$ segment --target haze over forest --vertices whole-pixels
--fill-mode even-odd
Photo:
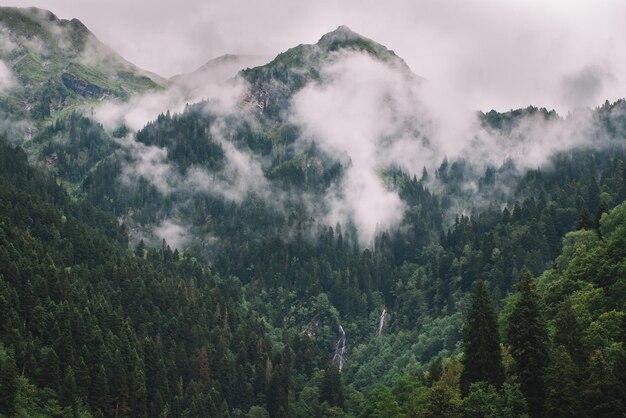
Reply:
[[[61,0],[52,6],[36,1],[0,9],[0,283],[0,416],[461,417],[623,416],[626,391],[626,242],[626,78],[626,56],[620,49],[626,34],[623,2],[450,2],[332,3],[293,4],[282,0],[221,4],[191,1],[183,7],[166,1],[98,4]]]

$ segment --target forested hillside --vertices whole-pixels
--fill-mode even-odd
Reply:
[[[532,106],[507,112],[477,112],[453,148],[438,126],[442,119],[421,98],[422,81],[393,51],[342,26],[313,44],[294,47],[263,66],[242,71],[222,92],[177,112],[166,110],[135,132],[127,119],[108,120],[102,107],[141,105],[140,100],[83,109],[65,99],[78,97],[69,91],[41,118],[13,107],[22,96],[45,110],[54,102],[21,87],[1,99],[11,128],[0,144],[0,416],[163,417],[621,417],[626,407],[626,202],[626,100],[564,115]],[[13,36],[34,24],[38,33],[53,24],[76,31],[80,23],[1,9]],[[38,127],[24,140],[14,134],[36,119]],[[120,80],[108,72],[111,93]]]
[[[589,416],[620,416],[624,390],[624,235],[626,205],[591,219],[583,208],[574,228],[553,250],[558,256],[552,267],[540,275],[535,286],[529,272],[521,274],[519,289],[503,300],[498,326],[494,314],[494,292],[512,284],[497,280],[489,268],[500,248],[514,247],[510,240],[558,208],[557,202],[529,199],[511,211],[493,211],[475,219],[460,217],[440,244],[425,247],[435,258],[395,266],[393,248],[382,236],[377,250],[360,253],[348,231],[323,230],[316,245],[286,246],[282,254],[298,254],[306,265],[288,282],[260,282],[246,275],[244,281],[231,277],[223,279],[193,258],[167,247],[127,249],[127,228],[85,203],[75,203],[51,176],[28,167],[24,152],[2,144],[2,322],[3,413],[46,416],[75,414],[153,416],[164,412],[173,416],[238,415],[248,411],[270,410],[272,416],[308,416],[334,414],[433,416],[519,416],[539,401],[549,416],[571,416],[584,411]],[[485,370],[472,371],[467,361],[473,333],[491,332],[495,341],[502,341],[503,371],[495,381],[484,378]],[[349,337],[362,343],[353,345],[343,373],[339,374],[323,341],[335,335],[335,325],[344,323]],[[341,280],[353,268],[355,277],[372,277],[372,283],[321,283],[316,297],[297,280],[307,272],[309,285],[322,265]],[[447,257],[455,278],[465,278],[468,266],[480,272],[474,280],[448,282],[443,274],[430,284],[425,278],[440,270]],[[390,307],[382,336],[375,337],[374,317],[366,317],[371,299],[373,316],[380,305]],[[388,277],[387,267],[399,277],[387,294],[376,278]],[[491,310],[488,326],[470,319],[473,311],[480,317]],[[515,356],[539,352],[541,359],[524,363]],[[551,261],[546,233],[540,234],[546,262]],[[540,390],[537,401],[523,399],[528,388]],[[476,284],[469,300],[464,296],[478,279],[487,279],[488,286]],[[465,357],[456,355],[459,337],[463,336]],[[473,264],[464,260],[475,244],[477,249]],[[501,277],[516,277],[514,262]],[[444,349],[427,370],[419,367]],[[580,398],[578,382],[586,382]],[[480,250],[490,245],[490,257]],[[455,296],[465,308],[452,304]],[[473,384],[485,380],[494,386]],[[535,342],[522,336],[537,335]]]
[[[0,154],[2,197],[0,228],[2,242],[0,260],[2,326],[0,330],[1,413],[10,416],[200,416],[237,415],[258,403],[276,415],[286,410],[288,389],[292,393],[316,373],[333,373],[329,359],[319,353],[310,340],[294,331],[269,329],[260,317],[246,306],[239,279],[221,276],[191,257],[172,250],[166,244],[158,249],[139,247],[132,251],[127,248],[126,230],[113,219],[86,204],[74,203],[54,179],[28,166],[24,152],[2,141]]]

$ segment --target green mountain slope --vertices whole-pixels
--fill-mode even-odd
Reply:
[[[84,203],[75,202],[48,174],[29,166],[24,152],[7,144],[5,137],[0,140],[0,260],[0,416],[133,416],[226,416],[230,413],[241,416],[251,408],[266,409],[274,416],[285,410],[287,391],[293,394],[302,390],[303,384],[293,382],[297,374],[300,382],[314,381],[314,373],[323,374],[332,367],[328,358],[295,330],[283,332],[269,328],[258,315],[246,306],[239,281],[234,278],[222,278],[190,256],[184,256],[165,245],[159,249],[141,246],[132,251],[127,248],[127,228],[110,216]]]
[[[555,129],[582,137],[569,147],[556,148],[540,166],[518,166],[512,158],[494,165],[472,158],[443,159],[417,177],[394,163],[376,168],[374,175],[401,204],[401,219],[391,227],[378,227],[371,243],[362,243],[353,217],[337,224],[325,216],[334,200],[353,200],[343,181],[358,162],[323,147],[322,141],[291,117],[293,97],[310,86],[323,92],[336,87],[325,69],[353,56],[393,69],[399,83],[416,79],[402,60],[386,48],[341,26],[314,45],[299,45],[265,65],[240,72],[248,88],[241,101],[230,108],[213,99],[187,106],[183,112],[164,112],[136,133],[123,128],[111,133],[85,115],[62,111],[27,144],[44,170],[29,168],[22,152],[6,145],[0,148],[0,186],[6,199],[0,201],[0,307],[8,325],[0,330],[0,370],[8,370],[8,385],[30,401],[8,405],[59,415],[71,409],[106,416],[412,416],[540,416],[542,409],[553,416],[619,416],[624,390],[624,239],[626,100],[608,103],[585,114],[585,129],[578,130],[579,119],[536,108],[477,114],[480,135],[494,134],[490,150],[531,150],[534,131],[524,129],[537,122],[541,135]],[[480,383],[481,370],[462,374],[464,343],[476,329],[462,323],[472,301],[471,288],[484,279],[477,315],[489,310],[486,292],[501,317],[499,334],[489,317],[489,340],[501,342],[504,377]],[[406,118],[394,119],[393,97],[378,95],[397,125],[381,133],[383,145],[408,137],[427,149],[428,143]],[[363,148],[372,137],[365,128],[356,137]],[[72,185],[72,197],[54,183],[58,180]],[[525,363],[525,352],[533,352],[540,361]],[[584,406],[576,398],[576,384],[580,384]],[[345,129],[331,139],[342,141]],[[38,107],[46,100],[33,96]]]
[[[13,82],[9,89],[2,93],[7,106],[16,114],[41,120],[84,104],[108,98],[126,99],[134,94],[159,88],[164,82],[161,78],[138,68],[125,60],[101,42],[77,19],[69,21],[59,19],[50,12],[36,8],[24,9],[1,7],[0,12],[0,59],[10,71]]]

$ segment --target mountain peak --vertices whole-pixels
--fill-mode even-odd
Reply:
[[[55,14],[50,11],[34,7],[25,8],[5,7],[0,7],[0,25],[10,32],[6,35],[12,37],[24,37],[29,39],[36,38],[41,42],[46,43],[51,40],[57,41],[62,40],[62,42],[56,42],[57,46],[62,47],[68,50],[81,51],[90,37],[95,37],[83,23],[77,19],[67,20],[58,18]]]
[[[394,52],[383,45],[352,30],[348,26],[342,25],[336,29],[322,36],[316,46],[324,51],[329,52],[344,50],[352,50],[365,52],[378,59],[387,62],[395,62],[406,69],[410,71],[402,59],[397,56]]]
[[[17,105],[29,111],[34,120],[40,121],[71,107],[79,106],[90,101],[99,100],[109,97],[126,98],[136,92],[148,91],[159,87],[160,78],[137,67],[125,60],[109,47],[100,42],[94,34],[78,19],[61,19],[48,10],[33,8],[0,7],[0,34],[3,40],[7,38],[9,47],[0,48],[0,57],[16,80],[8,97]],[[39,97],[49,97],[50,103],[41,108],[32,108]]]
[[[357,37],[362,38],[362,36],[351,29],[345,25],[341,25],[334,30],[323,35],[320,41],[321,43],[324,39],[335,38],[352,38]]]
[[[322,47],[330,45],[335,42],[339,41],[358,40],[372,41],[353,31],[346,25],[341,25],[336,29],[322,36],[318,42],[318,46]]]
[[[309,82],[313,80],[319,81],[323,66],[341,59],[342,52],[350,53],[354,52],[367,54],[376,60],[386,63],[410,76],[414,76],[405,62],[392,51],[380,44],[353,31],[343,24],[333,31],[323,35],[317,43],[312,45],[302,44],[283,52],[266,65],[244,70],[240,74],[251,84],[252,88],[249,101],[254,103],[267,114],[278,115],[281,109],[286,107],[290,97]]]

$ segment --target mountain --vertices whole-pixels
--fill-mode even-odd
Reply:
[[[247,100],[253,103],[267,115],[276,116],[280,110],[286,108],[292,95],[311,81],[319,81],[322,68],[340,58],[342,53],[365,53],[377,60],[387,63],[410,76],[414,76],[406,63],[392,51],[384,46],[353,31],[346,26],[340,26],[335,30],[324,35],[315,45],[299,45],[280,54],[276,58],[266,65],[241,71],[241,76],[250,83],[251,87]]]
[[[2,7],[0,11],[0,60],[7,69],[13,81],[10,89],[3,94],[8,106],[16,112],[22,111],[35,120],[42,120],[82,104],[90,103],[109,98],[127,99],[134,94],[157,89],[166,81],[156,75],[143,70],[128,62],[111,49],[102,43],[78,19],[62,20],[49,11],[33,8],[25,9]]]
[[[294,47],[264,65],[240,71],[239,79],[207,94],[206,99],[170,113],[158,99],[178,94],[177,85],[144,98],[163,107],[161,114],[134,133],[126,125],[109,132],[90,112],[69,111],[52,114],[25,145],[30,155],[0,139],[0,315],[0,416],[344,417],[353,416],[537,416],[621,416],[625,391],[626,209],[626,100],[565,117],[539,107],[478,114],[458,139],[458,153],[446,154],[437,147],[442,139],[421,103],[419,79],[393,51],[342,26],[313,44]],[[474,346],[471,357],[504,369],[498,379],[482,381],[481,371],[463,367],[470,341],[480,341],[484,333],[503,353]],[[198,71],[198,83],[241,58],[224,57]],[[144,112],[141,100],[130,100],[119,107],[128,112]],[[43,97],[32,96],[32,104],[40,106]]]
[[[175,76],[170,78],[169,82],[180,85],[187,86],[187,88],[192,88],[203,83],[214,83],[223,82],[236,76],[239,72],[248,68],[256,67],[266,63],[270,60],[266,57],[258,55],[241,55],[227,54],[211,60],[204,64],[194,71],[190,73]]]
[[[228,54],[216,58],[209,61],[194,71],[186,74],[176,75],[168,80],[167,92],[169,96],[178,98],[179,102],[183,103],[196,102],[210,97],[215,94],[215,90],[227,88],[234,82],[239,72],[247,68],[254,67],[267,63],[269,59],[265,57],[253,55],[232,55]]]
[[[161,249],[143,248],[129,251],[126,232],[111,214],[100,212],[84,202],[77,202],[45,172],[29,166],[24,151],[10,145],[0,135],[0,252],[0,389],[0,416],[62,416],[107,417],[120,416],[135,417],[158,416],[165,410],[168,416],[224,416],[233,410],[247,410],[257,403],[256,398],[281,391],[286,368],[306,370],[302,376],[311,381],[313,372],[332,368],[330,361],[309,341],[295,333],[282,335],[280,343],[273,342],[276,335],[265,326],[259,315],[242,304],[240,283],[234,278],[221,278],[206,266],[165,246]],[[285,342],[293,356],[288,362],[281,358]],[[157,293],[161,295],[164,303],[156,302]]]

